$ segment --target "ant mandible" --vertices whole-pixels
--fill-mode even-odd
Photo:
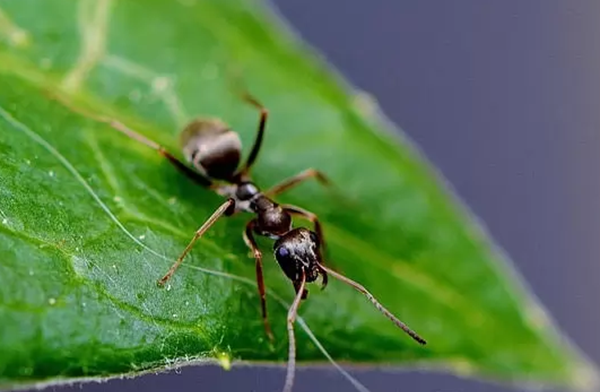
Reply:
[[[60,97],[52,96],[72,111],[107,125],[133,139],[155,150],[191,180],[227,198],[199,228],[189,243],[166,274],[157,281],[161,287],[170,279],[194,245],[219,218],[242,212],[256,214],[247,224],[242,238],[253,253],[264,328],[269,339],[273,341],[273,334],[267,317],[266,294],[262,269],[262,254],[254,238],[255,234],[268,237],[274,240],[274,255],[285,275],[292,281],[296,295],[288,311],[287,326],[289,343],[287,371],[283,392],[288,392],[292,389],[295,367],[295,347],[294,324],[300,302],[307,297],[306,283],[314,282],[321,276],[322,289],[326,287],[329,275],[349,285],[366,296],[369,301],[382,313],[417,342],[424,345],[426,341],[379,303],[365,287],[325,266],[322,257],[324,242],[321,224],[315,214],[297,206],[277,204],[272,198],[310,178],[314,178],[324,185],[331,184],[324,174],[314,169],[308,169],[282,182],[263,192],[251,181],[250,170],[257,158],[263,141],[268,114],[267,110],[256,98],[245,92],[240,97],[260,111],[258,130],[250,153],[244,164],[240,167],[242,145],[238,134],[217,118],[198,118],[189,123],[180,134],[180,142],[185,157],[193,169],[173,155],[162,146],[131,129],[120,121],[100,115],[93,114],[73,106]],[[313,223],[314,231],[302,227],[292,228],[292,216],[301,216]]]

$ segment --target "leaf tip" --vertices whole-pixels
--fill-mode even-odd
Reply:
[[[571,350],[573,350],[575,359],[570,363],[570,369],[565,369],[566,381],[574,390],[585,392],[600,392],[600,374],[593,362],[586,358],[585,355],[571,344],[567,343],[567,347],[571,346]],[[534,301],[527,304],[525,313],[526,319],[531,327],[538,332],[546,332],[554,330],[554,323],[551,317],[545,309]],[[560,335],[560,332],[554,331],[559,334],[559,339],[564,341],[565,337]]]
[[[588,362],[579,362],[574,365],[570,375],[571,377],[571,383],[576,391],[589,392],[595,392],[600,391],[600,376],[595,366]]]
[[[222,353],[218,353],[216,357],[217,361],[222,368],[227,371],[229,371],[230,370],[232,365],[231,361],[231,357],[226,353],[224,352],[220,352]]]

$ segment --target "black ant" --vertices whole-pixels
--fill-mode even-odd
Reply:
[[[257,134],[249,156],[243,165],[239,167],[242,146],[239,135],[218,119],[199,118],[188,124],[180,135],[180,141],[185,157],[193,169],[158,144],[136,132],[117,120],[87,112],[74,107],[63,99],[54,95],[52,96],[72,111],[99,122],[105,123],[131,138],[152,148],[193,181],[227,198],[199,228],[190,242],[166,274],[157,281],[161,287],[170,279],[198,239],[222,216],[230,216],[239,212],[248,212],[256,215],[246,226],[243,236],[245,242],[252,251],[255,259],[256,276],[264,326],[267,336],[273,341],[273,336],[267,317],[266,294],[262,270],[262,254],[255,241],[254,234],[268,237],[274,240],[274,255],[285,275],[292,281],[296,295],[287,315],[287,326],[289,341],[288,364],[284,392],[289,392],[292,388],[295,368],[295,347],[294,324],[300,301],[307,298],[306,283],[315,282],[320,276],[322,288],[326,287],[329,275],[349,285],[365,295],[375,307],[417,342],[423,345],[427,342],[379,303],[371,293],[358,283],[323,265],[322,250],[324,246],[322,227],[316,215],[304,209],[291,205],[281,205],[273,201],[273,197],[297,185],[306,179],[314,178],[324,185],[331,184],[326,176],[314,169],[308,169],[286,180],[263,192],[251,181],[250,170],[261,148],[268,116],[268,111],[259,101],[247,93],[242,93],[242,99],[261,111]],[[293,215],[304,217],[314,224],[314,231],[302,227],[292,228]]]

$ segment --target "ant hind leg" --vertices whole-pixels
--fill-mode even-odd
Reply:
[[[241,99],[258,109],[260,113],[259,123],[256,137],[250,153],[245,163],[238,172],[241,176],[245,176],[248,174],[258,155],[263,141],[268,115],[268,110],[254,97],[245,91],[241,91]]]
[[[193,181],[203,186],[208,187],[212,187],[212,181],[208,178],[189,167],[159,144],[128,127],[123,123],[113,118],[99,114],[94,113],[77,107],[70,103],[65,98],[53,93],[48,92],[49,97],[58,102],[71,111],[94,121],[106,124],[130,138],[153,149],[166,159],[181,172]]]

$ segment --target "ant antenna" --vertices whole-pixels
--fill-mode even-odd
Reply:
[[[318,263],[319,268],[323,271],[329,274],[335,278],[347,284],[365,295],[370,302],[382,313],[401,329],[417,342],[423,345],[427,344],[426,340],[421,337],[414,331],[396,317],[388,310],[362,285]]]
[[[291,392],[293,386],[295,369],[296,351],[296,347],[294,331],[294,323],[297,315],[297,311],[304,292],[306,281],[306,274],[303,268],[300,273],[302,274],[299,286],[297,288],[297,294],[292,304],[289,309],[287,317],[287,323],[289,347],[288,352],[288,359],[286,377],[283,392]]]

